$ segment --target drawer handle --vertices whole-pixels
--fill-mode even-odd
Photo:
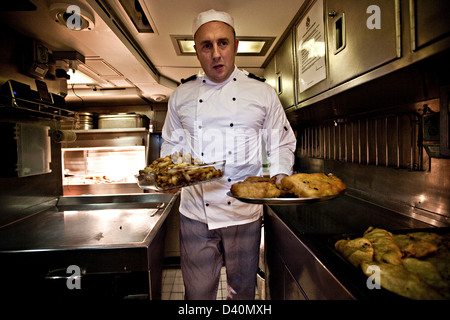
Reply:
[[[335,53],[333,54],[337,54],[344,49],[346,45],[345,26],[345,16],[343,12],[342,15],[334,22],[335,40]]]
[[[280,95],[283,93],[282,82],[282,77],[280,73],[278,73],[277,76],[277,86],[276,84],[277,90],[277,94]]]
[[[328,15],[331,19],[332,18],[336,16],[337,14],[337,12],[333,10],[334,11],[329,12]]]

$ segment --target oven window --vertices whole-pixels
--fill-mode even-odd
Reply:
[[[134,175],[138,173],[140,169],[144,168],[146,163],[145,146],[135,146],[131,147],[108,147],[86,148],[62,148],[63,179],[63,185],[101,184],[108,183],[135,183]]]

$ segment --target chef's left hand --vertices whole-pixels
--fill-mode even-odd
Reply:
[[[281,180],[285,177],[289,176],[285,174],[277,174],[276,176],[275,174],[276,180],[276,184],[281,184]]]

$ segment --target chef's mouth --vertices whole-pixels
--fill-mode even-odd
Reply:
[[[222,69],[221,68],[225,65],[220,64],[221,65],[216,65],[212,67],[216,70]]]

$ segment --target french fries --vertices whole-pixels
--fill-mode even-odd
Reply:
[[[212,166],[205,166],[197,159],[193,159],[190,154],[182,155],[179,152],[162,158],[159,158],[154,161],[148,166],[142,170],[138,170],[140,175],[148,175],[152,176],[157,187],[163,190],[167,190],[191,185],[199,182],[221,177],[223,175],[223,171]]]

